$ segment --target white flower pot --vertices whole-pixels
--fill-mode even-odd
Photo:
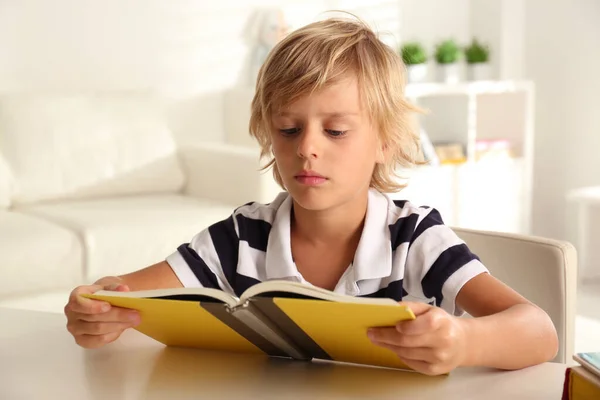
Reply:
[[[460,80],[460,72],[458,63],[453,63],[449,64],[438,64],[437,67],[438,77],[438,81],[444,83],[458,83]]]
[[[427,77],[427,64],[423,63],[424,64],[415,64],[406,66],[407,70],[408,80],[409,83],[415,83],[424,82]]]
[[[483,81],[491,79],[491,67],[489,63],[476,63],[474,64],[469,64],[467,68],[468,78],[471,81]]]

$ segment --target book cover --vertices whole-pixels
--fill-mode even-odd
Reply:
[[[589,371],[581,366],[567,368],[566,371],[562,397],[563,400],[595,400],[600,399],[600,379]]]

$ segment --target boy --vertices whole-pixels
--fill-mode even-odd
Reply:
[[[390,199],[381,193],[401,189],[393,174],[397,166],[417,165],[418,139],[408,120],[415,109],[403,98],[404,82],[402,61],[394,51],[380,41],[362,22],[331,19],[309,25],[290,34],[273,49],[259,72],[249,129],[262,147],[262,156],[274,156],[270,164],[276,179],[285,190],[269,205],[250,203],[236,209],[231,217],[197,234],[189,244],[183,244],[163,262],[120,277],[105,277],[94,285],[75,288],[65,308],[69,330],[81,347],[94,348],[116,340],[123,331],[140,323],[135,311],[116,308],[78,295],[104,289],[125,291],[200,285],[217,288],[239,295],[249,286],[267,279],[289,279],[356,296],[389,297],[408,304],[418,317],[414,321],[402,322],[394,327],[372,329],[367,333],[373,342],[396,353],[409,366],[428,375],[444,374],[459,366],[479,365],[507,369],[518,369],[553,359],[559,342],[553,325],[546,313],[491,276],[481,262],[443,222],[436,210]],[[466,311],[475,318],[457,318]]]

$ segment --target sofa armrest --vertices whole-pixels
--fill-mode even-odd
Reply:
[[[246,147],[217,144],[204,144],[182,148],[180,153],[187,180],[184,190],[184,194],[199,198],[217,201],[234,206],[239,206],[252,201],[267,203],[273,200],[282,190],[275,181],[271,170],[261,171],[261,164],[259,158],[259,150]]]

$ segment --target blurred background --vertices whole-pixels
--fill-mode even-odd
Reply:
[[[253,200],[267,202],[278,192],[269,172],[259,173],[258,147],[249,139],[247,125],[255,75],[268,51],[285,33],[332,14],[328,10],[347,10],[368,22],[407,62],[407,97],[430,112],[420,118],[424,152],[431,164],[407,173],[409,187],[393,196],[437,207],[448,225],[544,236],[574,242],[579,252],[581,291],[580,312],[589,318],[600,318],[595,306],[600,305],[600,89],[600,0],[321,0],[221,1],[111,0],[0,0],[0,291],[7,305],[55,309],[67,289],[104,275],[128,272],[161,260],[199,230],[229,214],[233,207]]]

